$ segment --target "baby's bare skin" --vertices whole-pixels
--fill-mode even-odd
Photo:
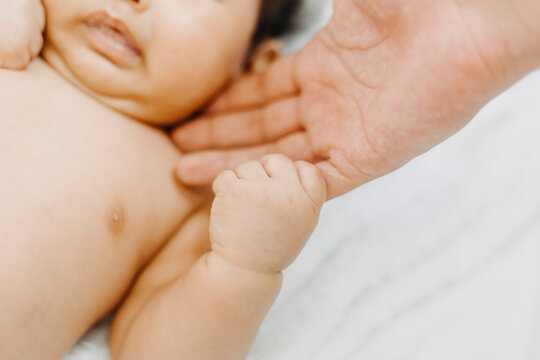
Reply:
[[[325,195],[324,181],[315,166],[275,156],[242,165],[234,172],[225,172],[213,185],[217,196],[209,220],[209,192],[192,192],[178,185],[172,174],[180,155],[164,133],[119,114],[81,93],[41,60],[35,60],[25,72],[0,70],[0,88],[9,89],[0,100],[0,133],[2,174],[0,178],[0,258],[0,307],[6,309],[0,325],[0,346],[3,360],[59,359],[93,323],[120,304],[111,332],[111,350],[114,359],[242,359],[247,352],[260,324],[280,289],[282,272],[296,257],[316,223]]]
[[[281,272],[295,260],[316,225],[320,209],[326,197],[325,183],[319,170],[306,162],[294,162],[282,155],[272,155],[240,166],[234,171],[226,171],[217,178],[213,186],[216,195],[212,207],[209,226],[211,250],[199,258],[191,257],[195,262],[187,273],[182,266],[188,263],[185,255],[198,252],[189,249],[192,240],[183,240],[183,234],[172,240],[141,276],[129,297],[118,313],[112,328],[111,348],[114,359],[158,359],[237,360],[245,357],[261,323],[279,291],[282,279]],[[202,216],[198,216],[193,219],[205,228],[208,224]],[[204,251],[203,241],[190,248]],[[182,231],[193,232],[187,225]],[[189,236],[196,241],[198,236]]]
[[[0,174],[0,240],[0,300],[3,312],[0,328],[0,345],[3,359],[59,359],[92,323],[111,310],[125,294],[136,273],[175,232],[180,226],[185,227],[201,206],[209,201],[208,196],[186,190],[176,183],[173,176],[174,166],[180,155],[163,132],[134,121],[100,104],[77,90],[41,60],[35,60],[25,72],[0,70],[0,108],[2,112],[0,119],[0,163],[2,167]],[[196,230],[207,235],[208,227]]]

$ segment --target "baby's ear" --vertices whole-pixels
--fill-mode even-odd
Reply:
[[[260,74],[266,71],[272,63],[281,57],[282,53],[283,45],[281,40],[276,38],[272,38],[264,41],[259,45],[253,53],[248,63],[247,72],[250,74]]]

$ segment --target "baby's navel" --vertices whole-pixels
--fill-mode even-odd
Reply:
[[[119,204],[115,204],[111,209],[111,210],[107,216],[107,226],[109,231],[111,235],[117,237],[121,235],[124,229],[125,225],[125,213],[123,207]]]

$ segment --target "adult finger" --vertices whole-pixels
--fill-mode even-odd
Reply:
[[[353,166],[340,155],[331,154],[329,159],[316,163],[316,165],[321,171],[326,183],[327,189],[327,199],[332,199],[347,193],[355,188],[364,184],[374,179],[375,177]]]
[[[237,80],[221,95],[217,99],[207,110],[208,113],[216,113],[233,112],[244,109],[249,108],[259,107],[282,98],[294,96],[299,93],[300,89],[296,79],[296,66],[298,53],[280,59],[274,62],[267,71],[261,74],[252,74],[246,75]]]
[[[173,139],[180,149],[187,151],[194,151],[213,148],[244,147],[270,142],[301,129],[299,114],[299,98],[292,97],[281,100],[258,109],[220,115],[205,115],[175,129],[172,134]]]
[[[237,149],[217,150],[197,152],[185,155],[180,160],[176,172],[179,179],[185,184],[189,186],[205,186],[211,184],[217,175],[224,170],[229,169],[233,169],[245,162],[252,160],[257,160],[268,154],[277,153],[283,154],[294,160],[303,160],[312,162],[317,159],[313,152],[306,134],[302,132],[297,132],[283,138],[276,142],[253,147]]]

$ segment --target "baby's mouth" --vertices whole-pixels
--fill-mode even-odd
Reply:
[[[124,67],[130,67],[138,65],[141,57],[141,53],[130,30],[123,21],[111,17],[104,11],[98,11],[89,15],[85,22],[86,28],[86,32],[90,42],[95,49],[108,59],[118,65]]]

